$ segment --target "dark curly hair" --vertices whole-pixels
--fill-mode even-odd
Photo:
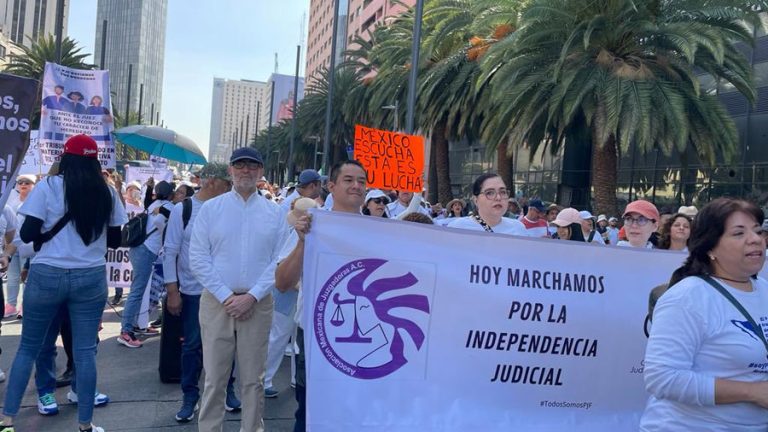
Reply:
[[[671,228],[674,223],[678,218],[682,218],[686,219],[689,223],[691,227],[691,232],[693,229],[693,219],[687,215],[682,213],[676,213],[663,224],[659,241],[658,248],[668,250],[671,245],[671,233],[670,235]],[[688,240],[690,242],[690,235]]]

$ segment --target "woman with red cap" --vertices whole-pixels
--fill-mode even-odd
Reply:
[[[32,258],[24,296],[25,310],[20,344],[10,372],[3,410],[4,417],[1,430],[13,431],[13,419],[17,415],[35,360],[44,344],[48,330],[59,324],[54,322],[61,306],[66,307],[71,318],[77,390],[79,430],[84,431],[104,432],[102,428],[93,426],[91,422],[96,391],[96,351],[97,333],[107,295],[105,257],[107,247],[114,248],[120,246],[120,226],[127,222],[123,206],[117,195],[107,184],[101,174],[97,143],[90,137],[83,134],[69,138],[65,145],[59,168],[59,174],[39,183],[18,211],[26,217],[20,231],[21,241],[33,243],[38,253]],[[38,401],[38,409],[42,402],[56,404],[54,400]]]
[[[652,203],[644,200],[637,200],[628,204],[623,215],[624,224],[624,228],[627,240],[622,240],[617,243],[618,246],[628,246],[638,248],[654,249],[653,245],[649,240],[652,234],[658,229],[658,225],[660,218],[658,210]]]

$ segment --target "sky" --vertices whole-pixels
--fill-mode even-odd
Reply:
[[[208,154],[213,78],[242,79],[265,81],[274,70],[274,52],[278,53],[279,67],[278,72],[291,75],[295,74],[296,44],[302,44],[302,59],[300,63],[300,75],[304,72],[305,60],[306,22],[304,26],[304,40],[300,40],[302,19],[308,20],[310,0],[168,0],[168,6],[163,86],[163,105],[161,116],[165,126],[193,139],[204,153]],[[92,54],[95,50],[97,0],[70,0],[68,26],[68,36],[78,41],[84,52]],[[88,61],[96,64],[92,57]]]

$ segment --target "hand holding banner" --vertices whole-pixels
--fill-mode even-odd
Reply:
[[[422,192],[423,186],[424,156],[424,139],[420,136],[369,128],[356,124],[355,131],[354,158],[360,162],[366,170],[368,187],[382,189],[415,192]]]
[[[554,430],[610,432],[636,431],[648,396],[642,379],[649,291],[667,280],[684,259],[685,254],[627,248],[596,248],[584,243],[527,238],[460,230],[331,212],[315,212],[306,244],[302,284],[304,303],[303,325],[307,360],[307,424],[312,431],[465,431]]]

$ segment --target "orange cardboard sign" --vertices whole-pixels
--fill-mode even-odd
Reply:
[[[424,138],[420,136],[410,135],[384,130],[369,128],[357,124],[355,128],[354,157],[364,166],[367,174],[367,186],[371,188],[415,192],[421,192],[423,188],[424,154]]]

